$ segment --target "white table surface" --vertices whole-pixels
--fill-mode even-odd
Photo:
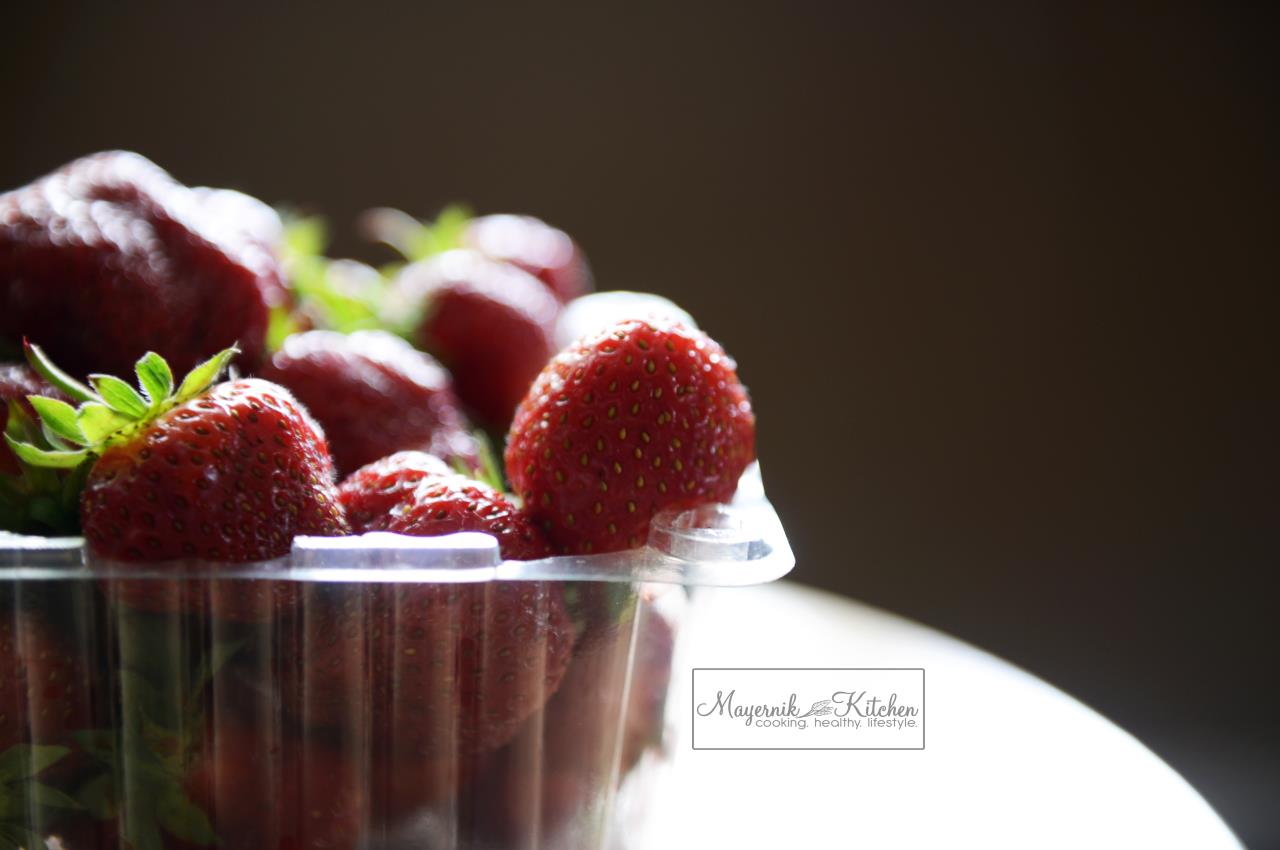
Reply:
[[[1039,679],[980,650],[911,621],[838,596],[783,582],[758,588],[705,590],[692,623],[689,655],[674,672],[675,717],[689,717],[691,667],[925,667],[927,680],[926,750],[920,751],[695,751],[689,748],[688,728],[679,729],[672,772],[649,830],[653,848],[944,847],[1019,848],[1237,848],[1241,845],[1221,819],[1187,782],[1142,744],[1092,710]]]

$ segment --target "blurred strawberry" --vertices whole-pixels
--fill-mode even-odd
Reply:
[[[358,765],[350,755],[316,740],[300,738],[274,728],[244,729],[226,726],[215,729],[208,751],[186,782],[191,801],[208,816],[220,850],[353,850],[360,846],[368,821],[368,790]],[[203,842],[192,840],[167,844],[174,847],[201,846]]]
[[[21,189],[0,196],[0,335],[14,342],[27,337],[47,348],[73,373],[82,375],[93,369],[126,375],[136,359],[148,350],[157,351],[183,372],[226,346],[240,344],[240,362],[252,367],[262,355],[270,305],[279,301],[283,288],[280,266],[270,246],[278,226],[268,208],[243,196],[191,191],[138,154],[115,151],[84,157]]]
[[[521,404],[510,429],[505,457],[508,477],[530,514],[546,529],[553,542],[573,553],[606,552],[643,545],[652,516],[659,510],[728,500],[736,490],[739,477],[754,458],[755,422],[745,388],[738,380],[733,360],[710,337],[679,322],[627,320],[573,344],[547,365]]]
[[[497,846],[562,846],[569,842],[569,824],[577,836],[601,835],[605,827],[603,803],[616,782],[620,753],[629,751],[623,722],[629,658],[632,652],[633,622],[629,615],[606,629],[595,629],[589,642],[579,644],[562,685],[541,711],[531,716],[511,744],[498,751],[477,778],[467,822]],[[636,600],[628,588],[631,603]]]
[[[552,337],[560,304],[538,280],[514,266],[490,259],[474,251],[450,251],[404,268],[395,285],[408,302],[421,305],[423,317],[415,335],[419,345],[439,358],[452,373],[459,398],[489,427],[504,429],[514,410],[536,376],[554,352]]]
[[[472,470],[479,464],[479,449],[457,404],[448,374],[431,358],[397,337],[383,331],[362,331],[346,335],[327,330],[291,335],[262,371],[260,376],[288,388],[323,427],[340,476],[399,450],[418,449],[431,452],[448,461],[457,460]]]
[[[0,755],[15,745],[27,744],[64,745],[70,743],[70,731],[86,726],[90,719],[90,674],[84,660],[75,653],[35,614],[13,609],[0,616]]]
[[[503,214],[471,218],[461,236],[462,244],[492,258],[513,264],[538,278],[564,303],[590,291],[592,287],[591,273],[582,251],[566,233],[532,216]]]

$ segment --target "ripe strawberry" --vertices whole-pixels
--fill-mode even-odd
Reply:
[[[503,495],[487,485],[460,475],[435,473],[435,464],[418,453],[401,453],[360,470],[341,484],[338,490],[339,499],[356,532],[387,531],[416,536],[437,536],[464,531],[481,531],[497,537],[503,559],[532,560],[555,554],[542,533],[521,510]]]
[[[387,516],[394,507],[410,498],[420,482],[427,478],[446,478],[455,474],[450,467],[436,456],[417,451],[401,451],[369,464],[354,472],[342,482],[338,489],[339,499],[352,529],[359,533],[370,530],[376,530],[387,521]]]
[[[637,609],[638,625],[629,619],[620,627],[601,633],[584,648],[580,641],[562,686],[539,713],[532,716],[515,739],[496,754],[476,779],[474,820],[483,833],[500,846],[563,846],[569,838],[560,830],[571,824],[575,836],[603,828],[602,808],[595,808],[635,765],[644,749],[661,739],[664,701],[671,670],[672,634],[670,624],[646,601]],[[628,686],[628,656],[632,658]]]
[[[592,835],[601,828],[598,813],[594,822],[583,816],[593,800],[603,800],[613,785],[631,647],[632,629],[628,626],[599,635],[586,648],[577,647],[561,686],[539,713],[532,715],[509,745],[499,750],[478,776],[470,801],[476,811],[466,813],[476,829],[496,846],[563,846],[570,842],[560,831],[571,821],[581,835]]]
[[[450,251],[404,268],[395,285],[407,301],[423,305],[424,317],[417,331],[417,342],[438,357],[452,373],[459,398],[488,426],[504,429],[514,410],[536,376],[554,352],[552,337],[560,304],[540,282],[522,270],[471,251]]]
[[[438,757],[452,753],[468,756],[494,750],[510,740],[530,714],[538,710],[558,688],[569,665],[575,634],[559,585],[542,582],[494,582],[482,584],[388,584],[377,623],[386,640],[373,655],[372,682],[375,704],[375,727],[390,744],[390,750],[411,757]]]
[[[86,726],[90,718],[90,699],[89,674],[85,661],[65,646],[55,633],[36,615],[19,610],[11,610],[0,616],[0,755],[13,746],[26,743],[60,745],[69,743],[69,732]]]
[[[308,727],[341,727],[362,715],[352,696],[368,692],[377,751],[410,761],[407,770],[429,771],[434,775],[465,769],[465,760],[505,745],[529,715],[538,710],[558,687],[571,659],[575,634],[560,584],[529,582],[494,582],[479,584],[391,584],[361,588],[338,588],[328,601],[308,609],[300,636],[297,696],[286,696],[286,703]],[[499,538],[504,558],[534,558],[551,554],[539,532],[499,492],[460,476],[440,473],[431,459],[419,453],[401,453],[357,472],[339,487],[340,498],[357,518],[356,531],[383,530],[423,536],[482,530]]]
[[[247,217],[248,199],[192,192],[140,155],[116,151],[84,157],[27,186],[0,196],[0,336],[15,341],[25,336],[46,347],[73,372],[81,375],[94,368],[125,375],[138,357],[148,350],[161,352],[175,368],[184,371],[226,346],[239,343],[242,363],[254,366],[262,354],[270,304],[279,299],[282,288],[280,267],[268,244],[274,236],[248,234],[245,230],[271,218],[259,203]]]
[[[286,555],[296,534],[339,535],[348,531],[332,482],[333,470],[321,431],[284,388],[255,378],[209,386],[235,351],[228,349],[190,372],[175,391],[167,364],[151,352],[138,361],[137,370],[145,397],[117,378],[91,376],[96,392],[68,378],[31,346],[32,363],[46,378],[82,404],[77,410],[64,402],[37,397],[31,401],[56,442],[50,451],[9,439],[10,448],[27,464],[69,468],[90,463],[80,500],[81,524],[91,552],[101,560],[148,563],[192,559],[225,562],[263,561]],[[216,616],[232,620],[269,619],[276,604],[287,604],[297,591],[289,582],[247,581],[182,584],[181,595],[194,605],[212,600]],[[176,603],[174,583],[140,581],[116,581],[112,589],[128,603],[146,610],[170,611]]]
[[[260,375],[289,389],[324,428],[340,476],[399,450],[420,449],[449,460],[456,459],[473,469],[479,464],[479,449],[459,408],[447,372],[433,359],[397,337],[381,331],[362,331],[347,335],[329,331],[313,331],[289,336]]]
[[[505,459],[508,476],[530,514],[544,526],[553,542],[573,553],[606,552],[643,545],[652,516],[660,509],[728,500],[735,491],[739,477],[754,458],[754,418],[746,391],[736,376],[735,365],[719,345],[702,333],[678,323],[654,319],[625,321],[583,339],[557,356],[542,372],[517,411],[509,433]]]
[[[564,303],[592,290],[592,277],[584,255],[572,239],[565,233],[532,216],[500,214],[477,217],[470,220],[462,234],[463,244],[490,257],[513,264],[538,278]]]
[[[353,756],[318,741],[296,737],[273,728],[245,729],[226,726],[215,729],[208,751],[186,784],[192,802],[207,814],[222,850],[356,850],[367,826],[369,804],[366,783]],[[165,846],[195,846],[171,841]]]

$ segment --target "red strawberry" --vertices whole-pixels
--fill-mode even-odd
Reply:
[[[417,342],[438,357],[451,371],[459,398],[487,425],[503,429],[531,383],[554,352],[552,337],[560,304],[543,285],[525,271],[471,251],[450,251],[406,267],[395,285],[408,302],[424,304],[424,318],[417,331]]]
[[[247,235],[245,223],[270,220],[259,204],[251,217],[243,215],[248,203],[191,191],[137,153],[109,152],[82,158],[26,187],[0,196],[0,335],[15,341],[25,336],[45,346],[75,374],[95,369],[125,375],[139,356],[150,349],[161,353],[182,372],[228,345],[239,342],[242,363],[253,365],[262,357],[269,305],[280,298],[282,274],[269,245],[273,234]]]
[[[466,756],[494,750],[509,741],[529,715],[538,710],[561,684],[571,657],[575,633],[558,584],[538,582],[493,582],[482,584],[388,584],[378,626],[387,641],[374,655],[372,676],[375,704],[375,726],[391,743],[391,751],[414,757],[439,757],[453,752]]]
[[[579,248],[567,234],[532,216],[501,214],[478,217],[469,221],[462,235],[463,244],[493,258],[516,265],[541,280],[561,301],[566,302],[592,290],[592,277],[585,257]]]
[[[381,331],[361,331],[348,335],[327,331],[312,331],[288,337],[260,375],[289,389],[324,428],[340,476],[402,449],[422,449],[446,459],[457,459],[474,469],[478,464],[479,448],[466,429],[466,421],[457,405],[448,374],[431,358],[397,337]]]
[[[313,740],[298,738],[274,728],[245,729],[224,726],[215,730],[209,750],[186,784],[192,801],[208,815],[221,850],[356,850],[367,827],[369,803],[365,779],[352,755]]]
[[[672,635],[670,624],[646,601],[637,608],[638,625],[629,618],[578,649],[562,685],[540,713],[533,715],[512,743],[498,752],[477,779],[475,820],[478,828],[502,845],[562,846],[568,839],[561,831],[569,822],[577,835],[603,829],[602,808],[593,809],[637,762],[644,749],[661,739],[664,702],[671,671]],[[628,687],[628,656],[632,658]]]
[[[36,615],[12,609],[0,617],[0,755],[14,745],[29,743],[62,745],[69,743],[69,732],[87,726],[90,718],[89,674],[84,660],[72,652]]]
[[[371,692],[372,730],[387,754],[447,772],[450,759],[488,752],[509,741],[525,718],[540,708],[560,684],[572,654],[575,632],[559,584],[528,582],[493,582],[478,584],[391,584],[369,588],[339,588],[328,604],[308,610],[302,634],[299,697],[288,700],[310,726],[340,726],[359,713],[352,708],[353,693]],[[539,532],[497,491],[459,476],[438,474],[422,456],[404,452],[356,473],[340,486],[340,497],[359,519],[356,530],[384,530],[426,536],[462,531],[485,531],[498,537],[506,558],[533,558],[551,554]],[[384,515],[371,512],[372,505],[387,505],[389,493],[399,495]]]
[[[209,386],[233,352],[229,349],[191,372],[175,392],[167,365],[156,354],[145,355],[136,366],[146,397],[116,378],[92,377],[97,393],[68,379],[32,348],[33,365],[82,405],[78,410],[53,399],[34,399],[33,404],[62,446],[49,451],[11,441],[9,446],[26,462],[36,465],[71,467],[91,462],[80,499],[81,525],[92,554],[107,561],[152,562],[199,559],[217,562],[263,561],[285,555],[295,535],[341,535],[348,530],[332,483],[333,471],[322,432],[284,388],[254,378]],[[215,615],[232,621],[270,618],[274,604],[287,604],[297,592],[290,582],[245,581],[183,584],[181,594],[193,603],[213,601]],[[176,603],[174,582],[140,581],[115,582],[112,590],[133,606],[147,610],[170,611]]]
[[[745,388],[737,379],[734,362],[707,335],[678,323],[655,320],[627,320],[577,342],[555,358],[540,375],[516,413],[508,438],[506,468],[514,489],[522,495],[527,511],[544,526],[553,542],[573,553],[606,552],[643,545],[652,515],[660,509],[729,500],[754,454],[754,418]]]
[[[358,533],[378,529],[387,522],[389,511],[408,498],[425,478],[444,478],[456,474],[450,467],[436,456],[416,451],[402,451],[369,464],[352,473],[338,488],[339,498],[351,527]]]
[[[464,531],[481,531],[497,537],[504,560],[533,560],[555,554],[542,533],[517,506],[488,485],[454,474],[443,475],[430,471],[434,464],[415,453],[403,453],[360,470],[341,484],[338,491],[340,501],[351,518],[355,532],[387,531],[410,535],[431,537]],[[397,492],[400,497],[389,503],[390,494]],[[407,485],[410,480],[419,482],[411,488]]]
[[[513,742],[496,753],[477,778],[472,800],[476,811],[467,813],[475,828],[498,846],[564,846],[568,839],[559,832],[571,819],[583,835],[598,832],[602,823],[579,821],[592,800],[604,800],[614,781],[632,635],[630,618],[624,627],[602,632],[584,649],[578,649],[561,686],[541,711],[531,716]]]

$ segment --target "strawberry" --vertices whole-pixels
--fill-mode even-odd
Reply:
[[[500,214],[479,217],[469,220],[460,238],[464,245],[488,256],[517,266],[541,280],[563,303],[592,290],[592,276],[584,255],[574,241],[565,233],[532,216]]]
[[[338,474],[346,474],[399,450],[420,449],[474,468],[478,465],[479,449],[457,404],[448,373],[433,359],[392,334],[380,331],[361,331],[348,335],[327,331],[313,331],[289,336],[260,375],[289,389],[325,429]]]
[[[419,451],[401,451],[360,468],[345,479],[338,488],[339,498],[351,527],[358,533],[369,530],[376,530],[387,522],[390,510],[411,497],[412,493],[425,478],[447,478],[455,472],[438,457]]]
[[[409,770],[451,775],[451,760],[492,751],[510,740],[524,720],[542,706],[559,685],[571,659],[575,633],[559,584],[528,582],[495,582],[479,584],[393,584],[338,589],[328,600],[309,609],[299,636],[296,696],[286,696],[286,702],[309,727],[340,727],[363,714],[352,702],[367,691],[377,751],[409,762]],[[477,530],[496,535],[506,558],[546,557],[551,551],[538,531],[500,494],[485,485],[451,474],[442,474],[430,458],[419,453],[400,453],[355,473],[339,487],[340,498],[356,518],[356,531],[383,530],[425,536]]]
[[[597,808],[639,759],[644,749],[660,740],[666,691],[671,673],[672,633],[670,624],[646,601],[637,608],[638,625],[629,619],[619,627],[601,633],[584,648],[580,641],[562,685],[541,711],[531,717],[514,740],[487,763],[476,780],[474,821],[479,829],[501,846],[562,846],[569,838],[562,830],[571,822],[574,836],[603,828],[603,807]]]
[[[492,260],[474,251],[449,251],[406,267],[396,281],[396,289],[406,301],[422,305],[423,318],[415,333],[418,344],[438,357],[453,375],[458,396],[486,425],[503,430],[528,387],[554,352],[552,337],[560,303],[538,280],[514,266]]]
[[[739,477],[754,458],[754,418],[745,388],[738,381],[734,363],[711,338],[676,321],[627,320],[583,339],[561,353],[544,369],[517,411],[509,433],[505,458],[508,477],[530,514],[543,526],[554,543],[573,553],[606,552],[643,545],[651,518],[659,510],[728,500],[735,491]]]
[[[32,400],[53,445],[44,449],[6,437],[12,450],[28,465],[86,469],[80,501],[81,525],[92,555],[108,561],[153,563],[189,559],[228,562],[264,561],[285,555],[297,534],[340,535],[348,530],[332,483],[333,471],[323,434],[285,388],[255,378],[210,386],[235,351],[225,350],[189,373],[175,391],[167,363],[153,352],[143,356],[136,366],[143,394],[111,376],[91,376],[92,390],[55,368],[37,347],[30,346],[31,365],[82,405],[77,409],[62,401],[33,396]],[[296,590],[289,582],[183,582],[180,595],[192,604],[215,601],[215,615],[228,620],[258,620],[271,617],[274,606],[288,604]],[[113,582],[112,591],[128,604],[148,610],[166,611],[175,608],[177,585],[165,581]]]
[[[0,336],[16,341],[26,336],[46,347],[74,373],[82,375],[91,369],[126,375],[135,360],[149,349],[160,353],[183,372],[226,346],[239,342],[241,362],[252,367],[262,355],[270,305],[281,300],[282,274],[271,246],[278,225],[269,209],[243,196],[191,191],[140,155],[116,151],[81,158],[26,187],[0,196]]]
[[[570,820],[585,835],[599,830],[599,821],[591,822],[582,816],[593,800],[603,801],[613,784],[633,633],[629,624],[600,635],[584,648],[579,645],[561,686],[539,713],[532,715],[509,745],[498,751],[477,777],[475,791],[471,796],[475,811],[467,813],[475,828],[497,846],[564,846],[568,837],[559,833]]]
[[[463,531],[481,531],[497,537],[503,559],[532,560],[555,554],[542,533],[519,508],[490,486],[455,474],[439,475],[433,458],[428,460],[419,453],[401,453],[360,470],[341,484],[338,491],[340,501],[356,532],[387,531],[416,536],[438,536]]]
[[[14,609],[0,616],[0,754],[17,745],[31,742],[56,745],[69,743],[69,732],[87,724],[90,716],[89,672],[83,659],[69,649],[43,621],[32,613]]]
[[[529,715],[538,710],[560,685],[571,657],[575,633],[558,584],[541,582],[496,582],[481,584],[388,584],[376,627],[386,637],[374,656],[372,675],[375,705],[375,726],[391,744],[391,750],[412,757],[438,757],[447,753],[476,754],[494,750],[509,741]]]
[[[191,800],[207,814],[221,850],[356,850],[367,827],[369,803],[366,783],[352,755],[318,741],[300,738],[270,727],[252,729],[223,726],[214,730],[207,752],[186,783]],[[192,844],[170,842],[167,846],[196,846]]]

